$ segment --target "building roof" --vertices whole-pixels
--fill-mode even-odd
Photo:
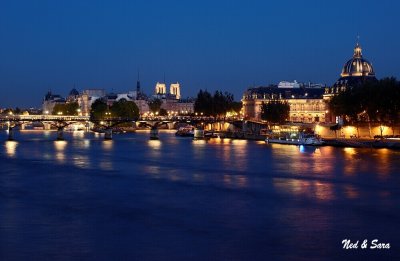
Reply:
[[[298,88],[279,88],[276,86],[261,87],[251,88],[247,89],[243,96],[244,99],[252,99],[256,98],[263,99],[321,99],[324,92],[324,88],[306,88],[302,87]]]
[[[362,49],[358,42],[354,49],[354,53],[352,58],[346,62],[342,69],[341,77],[363,76],[366,77],[370,76],[374,77],[375,73],[371,63],[366,59],[362,57]]]
[[[367,59],[363,58],[361,46],[357,43],[354,49],[354,53],[352,58],[345,63],[342,69],[341,76],[334,84],[333,87],[352,87],[357,86],[369,81],[377,81],[375,76],[375,72],[371,63]]]
[[[79,92],[74,88],[70,91],[69,96],[79,96]]]

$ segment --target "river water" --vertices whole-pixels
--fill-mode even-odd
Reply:
[[[148,132],[118,135],[111,141],[104,141],[102,136],[83,132],[65,133],[66,141],[55,141],[56,132],[26,131],[15,135],[17,141],[6,141],[6,132],[0,133],[0,260],[277,260],[341,260],[349,258],[400,258],[400,152],[383,149],[362,149],[326,147],[314,148],[285,145],[268,145],[263,142],[221,139],[202,141],[175,137],[174,132],[160,132],[160,141],[150,141]],[[359,240],[358,249],[343,249],[343,239]],[[373,239],[390,244],[390,249],[369,249]],[[361,249],[363,239],[368,239],[368,249]]]

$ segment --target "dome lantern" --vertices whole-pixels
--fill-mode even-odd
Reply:
[[[356,58],[362,58],[362,49],[358,42],[357,43],[354,49],[354,53],[353,57]]]

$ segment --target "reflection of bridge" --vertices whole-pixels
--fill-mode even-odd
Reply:
[[[165,126],[169,129],[174,129],[180,124],[188,124],[210,130],[226,130],[230,124],[240,129],[242,122],[238,119],[234,118],[216,117],[194,116],[151,117],[146,117],[138,119],[109,117],[99,120],[92,119],[88,116],[49,115],[0,115],[0,124],[6,124],[8,129],[8,139],[12,140],[15,126],[25,130],[25,125],[37,122],[42,123],[45,130],[50,130],[52,127],[57,129],[57,139],[63,139],[63,134],[64,128],[72,124],[79,123],[83,124],[88,131],[94,124],[105,132],[105,139],[112,139],[112,129],[118,125],[124,123],[132,123],[133,126],[138,127],[143,127],[160,128],[161,126]]]

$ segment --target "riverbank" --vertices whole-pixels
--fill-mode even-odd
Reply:
[[[322,138],[324,142],[324,146],[342,147],[365,148],[381,148],[396,149],[400,149],[400,139],[379,139],[357,138]],[[265,135],[254,134],[239,132],[219,132],[218,134],[220,138],[238,139],[251,140],[264,141],[266,137]]]

